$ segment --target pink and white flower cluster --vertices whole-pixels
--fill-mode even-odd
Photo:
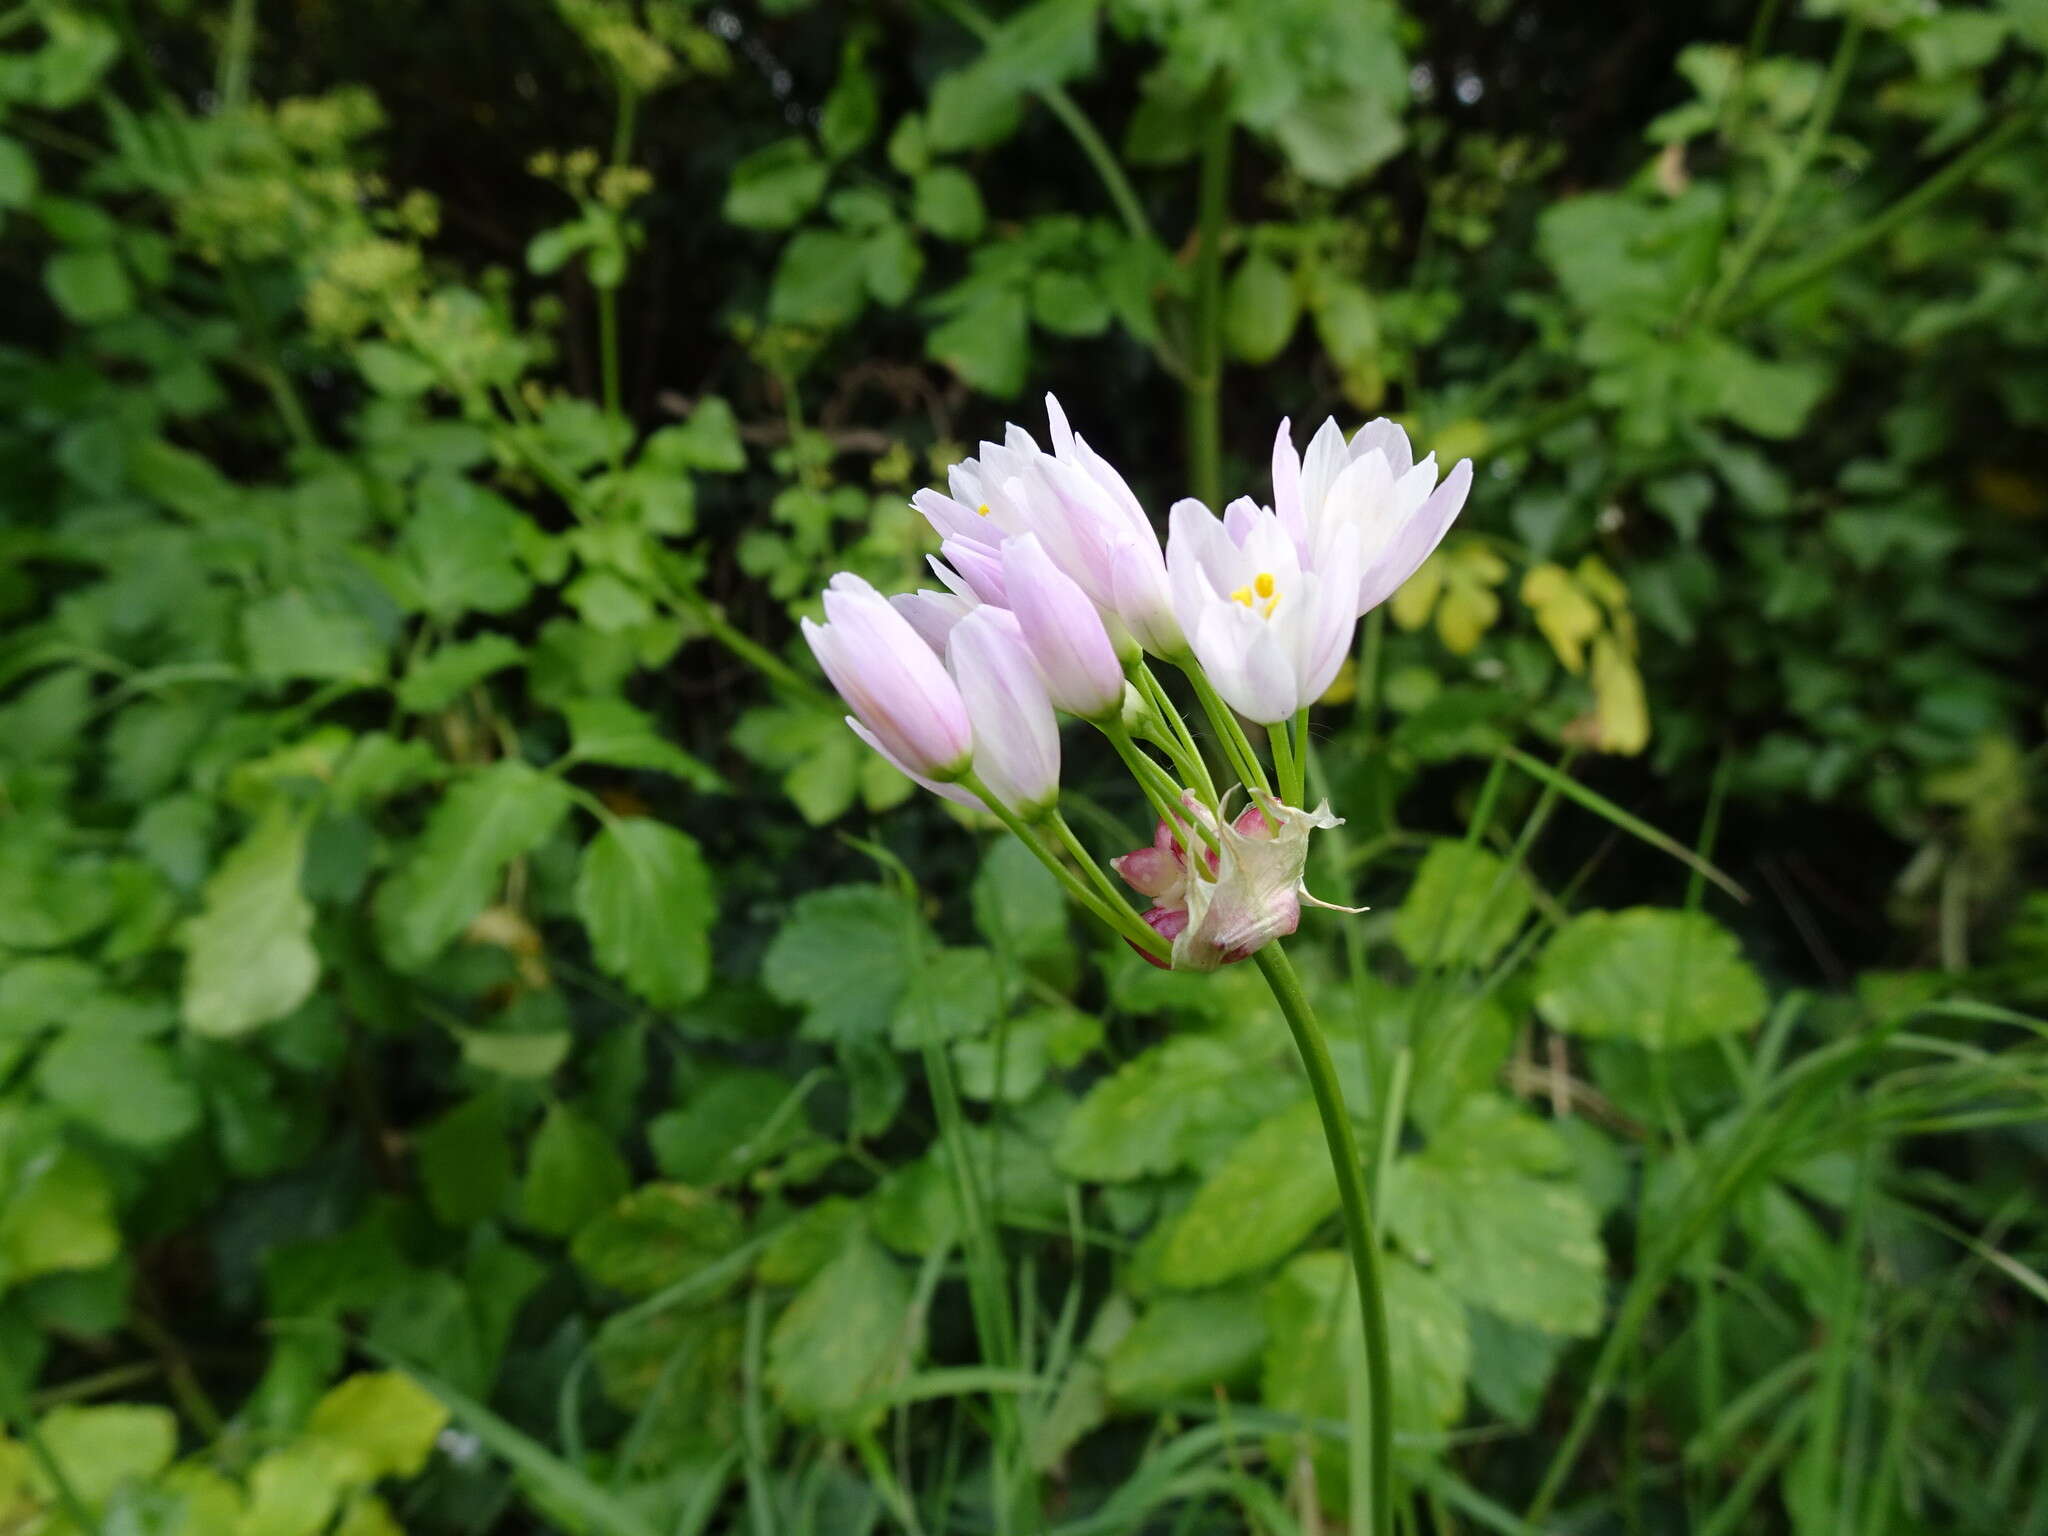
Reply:
[[[1057,798],[1060,758],[1056,711],[1114,728],[1125,706],[1127,680],[1149,655],[1201,674],[1232,711],[1259,725],[1287,723],[1327,690],[1349,651],[1358,617],[1392,595],[1433,551],[1462,507],[1472,479],[1468,460],[1440,480],[1433,454],[1416,463],[1405,431],[1382,418],[1348,439],[1328,420],[1299,456],[1284,420],[1274,442],[1270,507],[1239,497],[1219,517],[1191,498],[1172,505],[1165,546],[1124,478],[1078,435],[1049,395],[1050,452],[1018,426],[951,469],[947,493],[923,489],[912,500],[942,540],[932,566],[941,587],[887,598],[853,574],[835,575],[824,597],[825,624],[804,623],[804,635],[852,712],[848,724],[892,763],[935,792],[970,806],[983,794],[1026,821],[1050,814]],[[1228,825],[1204,807],[1208,864],[1185,873],[1180,930],[1147,916],[1174,944],[1175,964],[1199,969],[1240,957],[1293,924],[1306,833],[1334,819],[1268,798]],[[1128,871],[1155,867],[1136,853],[1118,864]],[[1180,835],[1161,821],[1162,833],[1186,858]],[[1266,917],[1246,917],[1254,898]]]

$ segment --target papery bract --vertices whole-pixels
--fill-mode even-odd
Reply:
[[[1176,611],[1192,652],[1225,702],[1252,721],[1271,725],[1288,719],[1327,690],[1346,656],[1356,619],[1352,604],[1357,582],[1358,535],[1351,529],[1339,530],[1321,567],[1305,567],[1297,546],[1276,514],[1240,497],[1220,522],[1198,500],[1177,501],[1170,513],[1168,559]]]
[[[1324,804],[1310,812],[1265,798],[1222,826],[1190,798],[1189,815],[1211,830],[1218,847],[1196,842],[1192,869],[1167,823],[1162,822],[1152,845],[1110,862],[1127,881],[1156,901],[1143,920],[1172,942],[1171,970],[1209,971],[1247,958],[1267,943],[1296,932],[1303,902],[1347,912],[1362,911],[1321,902],[1308,894],[1303,879],[1310,832],[1343,824]]]
[[[974,772],[993,796],[1016,814],[1029,817],[1049,807],[1057,799],[1060,762],[1058,727],[1044,681],[1027,648],[1015,615],[1003,610],[983,606],[955,624],[948,643],[948,663],[973,726]]]
[[[1121,711],[1126,683],[1113,643],[1096,607],[1074,581],[1055,566],[1034,534],[1006,540],[1002,554],[1003,583],[1024,639],[1043,676],[1054,706],[1087,719],[1102,719]]]
[[[823,599],[827,623],[802,622],[802,632],[831,682],[852,709],[860,735],[906,772],[927,781],[955,780],[968,770],[975,740],[967,706],[951,674],[911,622],[865,580],[843,571],[832,578]]]
[[[1314,436],[1305,455],[1296,456],[1288,420],[1281,421],[1271,455],[1275,511],[1293,539],[1303,564],[1322,571],[1333,557],[1334,545],[1346,529],[1355,530],[1358,541],[1359,583],[1355,613],[1361,615],[1391,596],[1437,547],[1466,500],[1472,477],[1471,461],[1461,460],[1439,486],[1434,454],[1416,463],[1406,431],[1385,417],[1361,427],[1348,444],[1333,419],[1327,419]]]

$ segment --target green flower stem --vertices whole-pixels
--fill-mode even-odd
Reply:
[[[1170,953],[1170,946],[1121,900],[1112,906],[1091,890],[1050,849],[1036,831],[1003,805],[971,771],[959,780],[962,786],[977,796],[996,818],[1034,853],[1077,903],[1143,950],[1164,960]]]
[[[1222,331],[1222,247],[1227,210],[1233,125],[1228,108],[1228,82],[1220,73],[1207,93],[1203,108],[1207,118],[1199,168],[1197,247],[1195,257],[1195,323],[1193,366],[1185,382],[1190,485],[1194,497],[1215,510],[1221,498],[1220,427],[1220,391],[1223,362]]]
[[[1781,222],[1820,147],[1842,99],[1862,35],[1861,23],[1852,18],[1844,28],[1819,97],[1810,111],[1790,163],[1769,200],[1731,257],[1698,312],[1698,324],[1708,326],[1740,287]]]
[[[1191,658],[1180,665],[1189,679],[1232,768],[1246,787],[1270,794],[1271,790],[1257,756],[1235,715],[1216,692],[1199,663]]]
[[[1214,832],[1188,813],[1181,799],[1181,786],[1175,783],[1160,766],[1140,749],[1121,725],[1112,723],[1099,727],[1137,779],[1159,819],[1174,828],[1185,845],[1184,828],[1191,828],[1212,850],[1219,846]]]
[[[1062,814],[1055,808],[1045,817],[1045,825],[1050,828],[1058,842],[1087,877],[1104,899],[1118,906],[1125,905],[1123,895],[1108,874],[1080,840]]]
[[[1129,233],[1136,239],[1151,242],[1155,237],[1142,205],[1116,156],[1092,122],[1067,93],[1056,85],[1044,84],[1031,87],[1075,141],[1096,172]],[[967,0],[929,0],[936,7],[986,44],[994,41],[1000,26]]]
[[[1286,722],[1268,724],[1267,731],[1281,800],[1288,805],[1300,805],[1304,794],[1302,765],[1290,739],[1290,725]]]
[[[1368,1453],[1366,1461],[1370,1483],[1371,1536],[1393,1536],[1391,1379],[1384,1303],[1378,1276],[1378,1240],[1365,1185],[1363,1167],[1339,1080],[1322,1032],[1298,978],[1279,941],[1271,942],[1255,952],[1254,957],[1290,1027],[1319,1110],[1338,1188],[1363,1322],[1368,1403]]]
[[[1746,299],[1723,311],[1725,322],[1732,325],[1768,309],[1779,300],[1889,235],[1893,229],[1963,184],[1990,159],[2027,131],[2048,107],[2048,81],[2039,82],[1997,127],[1924,181],[1860,225],[1808,255],[1781,263]]]
[[[1216,788],[1206,760],[1179,710],[1145,662],[1141,659],[1130,674],[1141,695],[1161,718],[1172,738],[1171,742],[1163,744],[1183,780],[1198,791],[1207,807],[1221,814]]]

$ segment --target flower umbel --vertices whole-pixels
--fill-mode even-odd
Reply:
[[[1433,456],[1416,463],[1405,431],[1382,419],[1347,439],[1328,421],[1298,457],[1284,420],[1274,442],[1272,507],[1239,497],[1219,516],[1193,499],[1173,504],[1165,548],[1126,480],[1084,442],[1049,395],[1050,451],[1016,425],[951,470],[948,492],[921,490],[912,501],[940,536],[936,588],[886,598],[853,574],[836,575],[824,595],[825,624],[803,623],[804,636],[851,709],[850,727],[894,765],[948,801],[991,809],[1053,872],[1067,892],[1156,964],[1202,972],[1245,959],[1297,929],[1303,904],[1320,905],[1302,883],[1311,833],[1342,824],[1326,804],[1304,808],[1307,709],[1328,690],[1350,648],[1359,615],[1395,591],[1439,543],[1470,489],[1469,460],[1440,481]],[[1154,842],[1108,862],[1151,905],[1135,913],[1059,814],[1060,711],[1091,722],[1129,766],[1158,823]],[[1233,819],[1224,812],[1238,791],[1219,776],[1146,658],[1148,652],[1187,673],[1222,755],[1251,799]],[[1238,717],[1266,726],[1274,773],[1268,776]]]

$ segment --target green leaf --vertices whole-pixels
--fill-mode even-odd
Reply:
[[[1472,1350],[1472,1386],[1479,1399],[1509,1423],[1525,1430],[1533,1426],[1565,1344],[1558,1336],[1501,1318],[1483,1308],[1471,1308],[1467,1314]]]
[[[374,626],[362,614],[337,607],[328,599],[316,599],[302,589],[290,588],[251,603],[241,611],[241,633],[249,667],[258,677],[275,682],[303,679],[372,682],[383,676],[386,665],[386,645]]]
[[[355,1373],[327,1392],[316,1404],[307,1425],[307,1434],[347,1456],[351,1482],[371,1482],[387,1477],[409,1479],[420,1475],[449,1416],[443,1404],[406,1374],[396,1371]]]
[[[1166,1235],[1152,1274],[1163,1286],[1197,1290],[1269,1267],[1288,1254],[1337,1209],[1339,1198],[1314,1100],[1304,1097],[1265,1120],[1236,1144],[1207,1178]]]
[[[521,1196],[521,1208],[525,1225],[548,1236],[566,1237],[622,1198],[629,1186],[629,1173],[623,1158],[603,1130],[574,1109],[559,1103],[552,1105],[532,1143]]]
[[[979,948],[957,947],[941,949],[921,956],[900,999],[891,1026],[891,1041],[898,1049],[909,1050],[981,1035],[998,1018],[1003,1004],[999,972],[992,955]]]
[[[658,1167],[665,1177],[702,1187],[719,1187],[735,1183],[758,1166],[788,1150],[809,1132],[809,1122],[801,1102],[790,1103],[795,1084],[764,1068],[730,1067],[718,1071],[694,1090],[681,1108],[659,1115],[647,1125],[647,1136]]]
[[[54,252],[44,264],[44,280],[53,300],[68,319],[78,324],[91,324],[114,319],[129,312],[135,302],[132,284],[115,251],[104,247]]]
[[[723,213],[728,222],[754,229],[784,229],[793,225],[815,204],[825,188],[828,171],[805,138],[792,136],[758,150],[738,161],[724,200]]]
[[[531,591],[531,583],[518,562],[518,534],[526,520],[503,499],[472,481],[448,474],[431,474],[419,481],[411,511],[391,557],[379,566],[387,586],[402,605],[448,623],[471,611],[503,613],[522,605]]]
[[[778,1001],[806,1010],[800,1033],[811,1039],[856,1041],[886,1038],[915,965],[917,918],[897,894],[880,886],[849,885],[808,893],[797,901],[762,959],[761,983]]]
[[[1276,1086],[1291,1100],[1300,1085],[1279,1074],[1248,1074],[1245,1059],[1220,1042],[1197,1035],[1179,1035],[1137,1057],[1094,1086],[1063,1122],[1055,1144],[1055,1161],[1062,1172],[1075,1179],[1113,1182],[1169,1173],[1181,1167],[1198,1165],[1202,1155],[1219,1137],[1239,1133],[1277,1106],[1272,1101]]]
[[[571,757],[612,767],[665,773],[708,793],[729,787],[717,771],[663,737],[649,715],[620,698],[573,699],[562,706],[571,730]]]
[[[1298,292],[1290,274],[1270,256],[1254,251],[1237,267],[1225,291],[1224,333],[1233,356],[1256,365],[1271,361],[1286,345],[1298,323],[1300,308]]]
[[[1736,938],[1704,913],[1644,907],[1615,912],[1591,911],[1575,916],[1549,941],[1536,967],[1535,1007],[1552,1027],[1584,1036],[1625,1038],[1655,1049],[1679,1047],[1716,1035],[1747,1030],[1761,1020],[1767,1001],[1762,982],[1742,958]]]
[[[36,163],[33,156],[19,140],[11,136],[0,134],[0,208],[17,209],[27,207],[35,196],[39,181]]]
[[[169,1409],[151,1405],[113,1404],[89,1407],[68,1405],[55,1408],[42,1418],[37,1428],[47,1453],[62,1471],[68,1486],[89,1509],[100,1509],[126,1479],[148,1479],[167,1468],[177,1450],[177,1420]],[[52,1499],[55,1491],[38,1461],[31,1464],[30,1486],[44,1499]]]
[[[743,1220],[734,1205],[682,1184],[646,1184],[588,1223],[577,1234],[570,1250],[576,1263],[594,1282],[629,1296],[647,1296],[687,1279],[736,1250],[744,1236]]]
[[[537,847],[552,833],[569,807],[569,792],[560,782],[514,759],[489,765],[452,787],[431,813],[424,831],[377,893],[375,914],[380,943],[387,957],[402,971],[425,966],[490,903],[507,864]]]
[[[412,351],[384,342],[371,340],[357,343],[354,350],[354,359],[366,382],[380,394],[403,399],[413,399],[423,394],[437,382],[438,376],[432,364]]]
[[[1492,1096],[1472,1100],[1433,1135],[1427,1148],[1396,1163],[1390,1176],[1386,1215],[1389,1228],[1408,1254],[1463,1300],[1551,1333],[1581,1337],[1596,1332],[1602,1319],[1604,1256],[1592,1207],[1572,1182],[1552,1176],[1572,1171],[1571,1153],[1549,1127]]]
[[[1022,119],[1021,91],[992,80],[982,71],[972,66],[942,76],[931,89],[925,137],[930,150],[942,153],[985,147],[1002,141],[1015,131]]]
[[[1025,958],[1041,958],[1063,954],[1069,942],[1068,915],[1059,883],[1022,841],[1005,837],[991,844],[973,881],[970,897],[976,928],[995,950]]]
[[[1343,1252],[1326,1250],[1299,1255],[1263,1291],[1264,1319],[1268,1335],[1261,1380],[1262,1405],[1281,1412],[1342,1421],[1348,1417],[1350,1391],[1363,1372],[1363,1331],[1349,1259]],[[1395,1255],[1382,1258],[1380,1279],[1387,1322],[1395,1433],[1431,1437],[1456,1422],[1463,1410],[1465,1379],[1472,1355],[1463,1306],[1436,1281]],[[1318,1456],[1318,1471],[1335,1482],[1342,1478],[1342,1445]]]
[[[45,1274],[97,1268],[112,1261],[121,1251],[120,1235],[114,1221],[113,1193],[98,1163],[81,1151],[60,1145],[12,1170],[0,1165],[10,1178],[0,1189],[0,1288]],[[0,1143],[0,1158],[8,1150]]]
[[[909,1365],[915,1345],[909,1280],[898,1265],[873,1241],[856,1235],[838,1257],[812,1277],[776,1323],[768,1342],[767,1381],[778,1402],[795,1420],[845,1432],[859,1432],[878,1423],[886,1409],[879,1396]]]
[[[1048,267],[1034,274],[1030,291],[1032,317],[1039,326],[1058,335],[1070,337],[1099,336],[1108,326],[1113,314],[1109,295],[1088,275]]]
[[[517,643],[502,634],[488,633],[466,641],[441,646],[422,661],[412,666],[396,689],[400,705],[408,711],[422,713],[441,710],[488,675],[521,662],[525,653]]]
[[[235,1037],[292,1013],[309,997],[320,973],[320,962],[310,938],[314,912],[301,890],[307,823],[283,802],[272,807],[205,884],[201,911],[187,923],[181,938],[187,955],[181,1004],[185,1025],[202,1035]]]
[[[915,289],[924,267],[924,257],[911,230],[902,223],[892,222],[868,234],[862,246],[863,272],[869,295],[878,303],[892,308],[904,303]]]
[[[645,456],[668,468],[732,474],[746,468],[746,454],[732,406],[720,396],[701,397],[684,422],[655,433],[646,446]]]
[[[133,1040],[106,1037],[86,1030],[72,1030],[59,1039],[37,1062],[36,1085],[44,1096],[63,1111],[114,1142],[148,1151],[164,1148],[197,1128],[202,1114],[199,1096],[164,1046]]]
[[[829,155],[836,159],[854,153],[872,137],[879,122],[879,92],[873,75],[861,57],[862,45],[850,42],[843,53],[840,76],[822,106],[818,125],[819,137]]]
[[[1309,181],[1328,186],[1344,186],[1364,176],[1394,156],[1405,144],[1405,132],[1395,102],[1364,91],[1336,91],[1305,98],[1275,124],[1272,133],[1295,170]]]
[[[1394,920],[1394,938],[1411,964],[1419,968],[1458,964],[1485,966],[1512,940],[1533,907],[1533,893],[1526,875],[1480,845],[1440,839],[1432,844]]]
[[[830,331],[856,320],[867,301],[863,238],[829,230],[809,229],[799,232],[784,247],[770,288],[769,317],[773,322]]]
[[[717,913],[712,878],[696,842],[685,833],[650,818],[614,820],[585,848],[575,889],[576,908],[589,933],[598,963],[652,1004],[672,1008],[701,994],[710,976],[709,931]]]
[[[447,1112],[415,1138],[421,1178],[430,1207],[445,1225],[461,1229],[494,1218],[503,1206],[513,1178],[513,1162],[502,1103],[495,1093],[484,1093]]]
[[[980,236],[985,223],[985,212],[980,194],[972,178],[955,166],[939,166],[918,175],[913,182],[913,216],[917,223],[942,239],[960,243],[971,242]]]
[[[1112,1399],[1138,1407],[1163,1407],[1176,1398],[1208,1398],[1217,1390],[1239,1387],[1255,1373],[1266,1344],[1266,1329],[1256,1294],[1240,1287],[1193,1295],[1165,1297],[1147,1309],[1107,1357],[1105,1386]]]
[[[988,292],[953,315],[926,337],[926,355],[954,370],[970,387],[1001,398],[1012,398],[1023,385],[1029,354],[1028,310],[1025,297],[1014,289],[1002,288]]]

